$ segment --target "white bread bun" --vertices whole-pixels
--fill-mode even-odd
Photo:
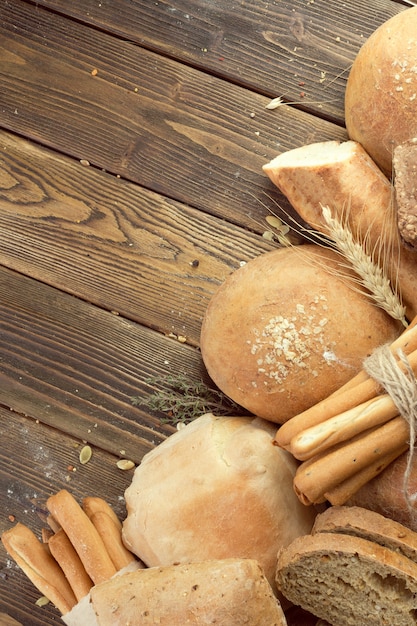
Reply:
[[[315,516],[314,510],[301,504],[294,492],[292,483],[297,464],[290,454],[272,444],[275,427],[262,421],[239,417],[217,417],[207,413],[173,435],[144,457],[141,464],[136,468],[132,482],[125,493],[127,517],[123,525],[123,538],[126,546],[148,566],[165,566],[177,563],[229,558],[256,558],[275,590],[274,577],[277,551],[297,536],[310,532]]]
[[[393,341],[400,333],[400,326],[362,294],[345,278],[340,277],[340,256],[334,251],[313,244],[279,249],[262,254],[231,274],[212,297],[203,320],[200,343],[203,360],[211,378],[224,393],[254,414],[277,423],[282,423],[328,396],[355,375],[361,368],[363,359],[379,345]]]
[[[347,130],[350,138],[360,143],[383,171],[391,177],[392,159],[394,148],[417,135],[417,6],[399,13],[382,24],[364,43],[352,65],[345,92],[345,114]]]

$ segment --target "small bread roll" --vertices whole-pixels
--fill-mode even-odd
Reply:
[[[203,359],[209,374],[218,387],[237,403],[256,415],[276,423],[282,423],[328,396],[353,377],[361,368],[362,362],[377,346],[394,340],[399,334],[402,327],[374,304],[367,296],[357,291],[357,286],[346,277],[341,277],[341,257],[334,251],[313,245],[304,245],[290,248],[284,248],[262,254],[231,274],[211,299],[203,321],[200,344]]]
[[[295,493],[292,484],[297,464],[292,455],[272,444],[276,426],[261,421],[240,417],[217,417],[207,413],[171,436],[143,458],[142,463],[136,468],[132,482],[125,493],[127,517],[123,524],[123,538],[126,546],[150,567],[215,559],[236,558],[256,559],[275,590],[274,576],[278,549],[298,536],[310,532],[315,516],[314,508],[302,506]]]

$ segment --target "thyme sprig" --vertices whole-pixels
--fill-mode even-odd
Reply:
[[[187,423],[206,413],[211,412],[218,416],[237,415],[242,415],[247,412],[218,389],[210,386],[202,379],[196,380],[189,379],[183,374],[176,374],[148,378],[145,382],[153,386],[159,386],[148,398],[136,396],[131,398],[132,404],[144,406],[154,411],[161,412],[166,415],[160,421],[171,424]]]

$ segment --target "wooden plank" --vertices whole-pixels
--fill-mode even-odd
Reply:
[[[262,165],[280,151],[315,141],[346,138],[345,131],[340,127],[288,107],[266,111],[267,98],[136,46],[39,8],[34,23],[33,6],[17,1],[0,3],[0,107],[3,127],[79,159],[85,159],[95,166],[206,211],[250,228],[256,225],[259,203],[265,191],[273,189],[261,171]],[[91,74],[93,68],[99,69],[96,77]]]
[[[242,262],[272,248],[262,237],[173,201],[90,167],[86,167],[16,137],[0,132],[0,174],[3,188],[0,212],[0,263],[9,267],[162,332],[185,336],[190,344],[198,345],[202,317],[208,302],[220,282]],[[267,212],[258,204],[258,229],[266,229],[265,216]]]
[[[154,413],[147,408],[149,399],[156,389],[164,387],[164,379],[173,374],[182,374],[188,381],[207,380],[199,351],[174,339],[167,337],[16,273],[0,267],[0,333],[2,340],[0,367],[0,404],[45,423],[82,440],[120,456],[121,451],[137,463],[143,455],[174,431],[174,427],[160,422],[162,414]],[[132,397],[142,398],[140,406],[132,405]]]
[[[64,0],[42,0],[37,3],[54,9],[158,52],[179,59],[260,93],[273,97],[284,94],[289,100],[303,101],[303,108],[320,116],[326,116],[343,124],[343,95],[349,68],[359,48],[372,31],[384,21],[406,7],[389,0],[355,0],[342,3],[338,0],[282,0],[278,3],[267,0],[254,0],[234,2],[226,6],[223,1],[208,2],[204,0],[176,0],[169,2],[141,2],[80,0],[69,3]]]
[[[50,495],[61,489],[68,489],[80,503],[83,497],[91,495],[103,497],[113,508],[121,520],[125,518],[125,511],[123,495],[132,478],[132,470],[124,472],[116,468],[117,457],[96,448],[90,462],[85,465],[79,463],[80,440],[65,435],[57,430],[11,412],[0,406],[0,433],[2,444],[0,450],[0,534],[18,522],[25,524],[39,536],[42,529],[45,525],[45,502]],[[0,545],[0,609],[26,625],[57,624],[59,613],[50,605],[46,607],[38,607],[34,604],[41,594],[36,590],[23,573],[9,558],[4,549]]]

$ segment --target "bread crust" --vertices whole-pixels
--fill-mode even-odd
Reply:
[[[361,507],[351,506],[333,506],[317,516],[311,534],[322,533],[340,533],[363,538],[400,553],[417,563],[417,534],[403,525],[373,511]]]
[[[276,578],[278,587],[288,599],[328,622],[340,626],[358,626],[358,624],[373,624],[373,626],[414,626],[417,607],[417,564],[401,554],[368,540],[339,533],[318,533],[297,538],[279,553]]]
[[[149,566],[165,566],[178,563],[235,557],[257,559],[271,584],[275,587],[276,554],[281,546],[290,543],[296,536],[311,532],[316,511],[301,504],[293,491],[293,479],[297,465],[290,454],[273,445],[274,425],[258,426],[258,421],[241,417],[217,417],[207,413],[173,435],[145,456],[136,470],[131,484],[125,492],[127,517],[123,525],[123,537],[126,546]]]
[[[341,278],[340,256],[334,251],[313,244],[265,252],[231,274],[215,293],[206,310],[202,326],[200,344],[203,359],[210,376],[222,391],[253,414],[281,424],[331,394],[359,371],[363,361],[376,347],[397,337],[400,331],[399,325],[349,283],[348,272]]]
[[[416,26],[417,6],[399,13],[385,22],[369,37],[360,50],[351,68],[345,92],[345,110],[346,126],[350,138],[361,143],[381,169],[390,177],[392,172],[392,157],[395,147],[412,138],[417,136],[416,96],[417,92],[417,78],[415,72],[417,61],[417,31]]]
[[[219,561],[210,561],[143,570],[117,577],[94,588],[91,593],[92,602],[99,626],[151,625],[168,626],[197,626],[213,624],[232,626],[286,626],[285,616],[257,562],[252,560],[228,559]]]

